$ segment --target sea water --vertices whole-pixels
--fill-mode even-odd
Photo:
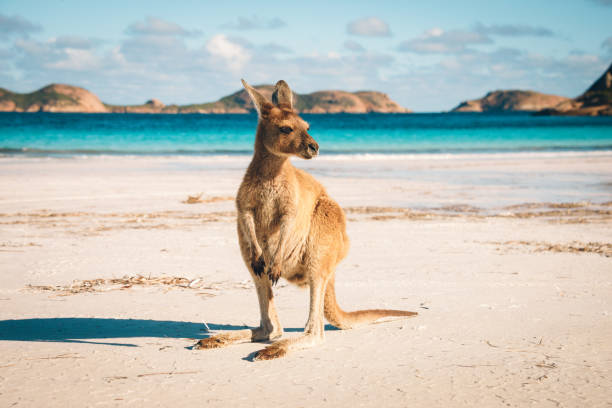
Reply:
[[[612,117],[546,117],[520,113],[512,114],[494,114],[444,113],[440,114],[359,114],[301,115],[311,126],[310,134],[319,142],[321,156],[344,155],[366,158],[370,155],[454,155],[481,153],[612,151]],[[247,115],[228,114],[212,115],[190,114],[171,115],[165,114],[88,114],[44,113],[0,113],[0,155],[55,156],[87,155],[249,155],[252,151],[257,118],[255,114]]]

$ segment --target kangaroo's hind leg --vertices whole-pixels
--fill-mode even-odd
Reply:
[[[194,345],[194,349],[220,348],[232,344],[272,340],[282,336],[283,330],[281,326],[275,309],[271,282],[267,276],[263,274],[255,274],[252,267],[248,265],[255,284],[259,302],[260,314],[260,326],[256,328],[225,332],[200,340]]]
[[[346,254],[348,244],[345,232],[345,222],[344,215],[340,207],[332,200],[327,197],[320,197],[314,212],[310,230],[309,241],[304,258],[304,264],[310,287],[310,304],[309,315],[303,335],[299,337],[280,340],[261,350],[256,354],[255,359],[260,360],[282,357],[290,351],[312,347],[324,342],[324,296],[327,286],[334,274],[337,264]]]
[[[273,343],[269,346],[257,352],[254,358],[256,360],[268,360],[278,358],[284,356],[290,351],[308,348],[318,345],[324,341],[324,320],[323,307],[325,289],[328,281],[328,276],[315,276],[310,283],[310,302],[309,315],[303,335],[295,338],[284,339]]]

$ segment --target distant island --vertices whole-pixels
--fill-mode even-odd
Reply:
[[[103,103],[96,95],[85,89],[76,86],[61,84],[52,84],[31,93],[19,94],[0,87],[0,112],[72,112],[95,113],[155,113],[180,114],[187,113],[220,114],[226,113],[239,114],[254,112],[254,107],[245,90],[240,90],[213,102],[185,105],[166,105],[157,99],[152,99],[141,105],[114,105]],[[612,115],[612,65],[581,95],[573,99],[566,97],[541,93],[529,90],[498,90],[490,92],[480,99],[468,100],[461,103],[450,112],[532,112],[537,115],[574,115],[587,116]],[[298,112],[322,114],[335,113],[411,113],[383,93],[374,91],[349,92],[337,90],[325,90],[306,94],[294,94],[294,106]],[[255,87],[267,97],[271,97],[273,85],[260,85]]]
[[[574,99],[555,95],[551,95],[525,90],[499,90],[487,93],[483,98],[465,101],[454,108],[451,112],[503,112],[530,111],[537,115],[597,116],[602,115],[612,115],[612,63],[607,71],[598,79],[581,95]]]
[[[556,106],[561,103],[570,100],[570,98],[554,95],[550,95],[527,90],[498,90],[488,93],[483,97],[479,99],[464,101],[452,110],[452,112],[486,112],[531,111],[538,111]]]
[[[31,93],[21,94],[0,88],[0,111],[11,112],[70,112],[93,113],[165,113],[169,114],[194,113],[210,114],[233,113],[237,114],[254,112],[254,107],[245,90],[241,90],[213,102],[187,105],[165,105],[157,99],[152,99],[141,105],[112,105],[103,103],[96,95],[86,89],[75,86],[62,84],[52,84]],[[371,112],[386,113],[407,113],[411,112],[392,100],[384,93],[373,91],[348,92],[335,90],[328,90],[304,94],[294,94],[294,106],[300,113],[367,113]],[[256,87],[264,96],[271,97],[273,85],[261,85]]]

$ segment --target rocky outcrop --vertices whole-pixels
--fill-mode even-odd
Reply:
[[[97,96],[83,88],[61,84],[52,84],[34,92],[24,94],[16,93],[0,88],[0,111],[33,112],[86,112],[90,113],[107,112],[107,109]]]
[[[571,100],[561,96],[544,94],[532,91],[516,90],[497,90],[486,94],[483,98],[463,102],[453,109],[452,112],[501,112],[524,111],[538,111],[547,108],[553,107],[559,104]]]
[[[579,116],[612,116],[612,63],[609,68],[581,95],[577,98],[566,101],[557,105],[552,108],[543,110],[537,113],[539,115],[556,115]]]
[[[386,94],[373,91],[361,91],[352,93],[343,91],[319,91],[308,94],[300,94],[294,93],[294,108],[301,113],[368,113],[372,112],[387,113],[407,113],[411,111],[404,108],[389,98]],[[244,113],[253,112],[255,109],[250,98],[245,90],[240,90],[215,102],[197,105],[179,106],[178,110],[182,113]],[[262,85],[254,87],[270,100],[273,90],[273,85]]]
[[[373,91],[362,91],[351,93],[343,91],[321,91],[305,95],[297,95],[296,107],[300,112],[309,113],[368,113],[372,112],[385,113],[406,113],[410,112],[389,98],[386,94]]]
[[[177,113],[175,112],[166,112],[165,110],[166,106],[159,100],[154,98],[148,101],[142,105],[105,105],[109,113]]]
[[[153,98],[145,103],[145,105],[151,106],[152,108],[156,108],[161,109],[165,107],[165,106],[160,100]]]
[[[229,113],[249,113],[255,110],[251,100],[245,90],[241,90],[213,102],[187,105],[165,105],[157,99],[152,99],[141,105],[116,105],[104,104],[92,93],[82,88],[68,85],[50,85],[37,91],[27,94],[19,94],[0,88],[0,111],[37,112],[76,112],[143,113],[202,113],[206,114]],[[294,94],[294,107],[301,113],[367,113],[371,112],[390,113],[405,113],[410,111],[402,107],[383,93],[372,91],[349,92],[341,91],[320,91],[308,94]],[[273,85],[262,85],[256,87],[261,93],[270,98],[273,90]]]

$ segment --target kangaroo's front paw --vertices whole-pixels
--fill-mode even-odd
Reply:
[[[265,269],[265,262],[262,255],[256,260],[251,262],[251,266],[253,271],[257,276],[261,276]]]
[[[272,344],[269,346],[257,352],[254,357],[254,360],[258,361],[265,360],[270,360],[282,357],[287,354],[287,348],[285,344],[281,342],[277,342]]]
[[[268,266],[267,273],[268,277],[274,286],[276,284],[281,276],[281,270],[279,266],[275,264],[269,267]]]

